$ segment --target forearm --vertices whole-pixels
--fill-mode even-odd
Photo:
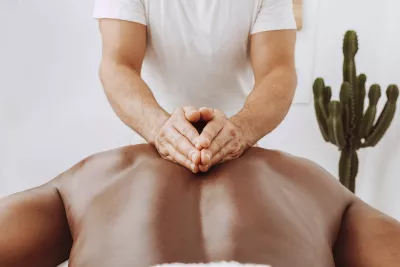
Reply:
[[[149,143],[153,143],[154,135],[157,131],[164,123],[168,119],[169,115],[157,102],[148,86],[141,78],[139,73],[132,67],[127,64],[123,64],[105,61],[101,64],[100,73],[101,80],[108,99],[113,109],[121,120],[129,127],[139,134]]]
[[[295,69],[284,67],[277,67],[258,82],[257,81],[253,90],[249,96],[240,112],[231,118],[232,122],[241,128],[248,140],[250,146],[254,144],[263,137],[275,129],[283,120],[286,116],[292,102],[297,82],[297,77]]]
[[[4,199],[0,200],[0,266],[16,267],[33,266],[54,267],[68,259],[72,244],[72,240],[62,200],[60,198],[56,189],[47,186],[43,186],[31,190],[9,196]]]

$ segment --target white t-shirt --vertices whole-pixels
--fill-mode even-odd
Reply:
[[[95,0],[94,18],[109,18],[129,21],[147,25],[148,39],[147,48],[142,71],[142,77],[150,88],[159,104],[169,112],[173,111],[177,106],[192,105],[199,107],[205,106],[222,110],[229,116],[233,115],[241,109],[247,96],[254,86],[254,76],[249,57],[249,35],[264,31],[287,29],[296,29],[296,23],[294,17],[292,0]]]

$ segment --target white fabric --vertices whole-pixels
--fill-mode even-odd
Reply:
[[[271,267],[268,265],[248,264],[245,264],[236,262],[214,262],[210,263],[206,263],[188,264],[179,263],[165,264],[153,266],[154,267]]]
[[[142,76],[153,92],[158,102],[169,112],[179,106],[192,105],[199,107],[205,106],[219,109],[223,111],[229,116],[239,111],[243,105],[247,96],[254,84],[254,77],[249,58],[248,44],[249,36],[258,32],[285,29],[296,29],[296,23],[294,18],[292,0],[138,0],[95,0],[94,18],[109,18],[129,21],[147,25],[148,35],[148,44],[142,72]]]

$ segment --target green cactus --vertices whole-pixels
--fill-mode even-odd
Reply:
[[[351,86],[348,82],[344,82],[341,87],[340,94],[340,99],[342,111],[343,129],[346,134],[349,130],[350,120],[350,111],[351,107],[350,104],[351,90]]]
[[[323,79],[317,79],[314,83],[313,89],[314,97],[314,105],[318,123],[319,125],[320,130],[325,141],[329,140],[328,134],[327,117],[328,119],[327,112],[327,108],[325,105],[325,97],[324,90],[325,88]]]
[[[394,117],[396,109],[396,104],[399,94],[399,88],[395,85],[390,85],[386,91],[387,99],[385,106],[372,130],[370,131],[368,136],[367,136],[363,147],[372,147],[376,145],[381,139],[388,129]]]
[[[381,90],[379,85],[375,84],[373,85],[372,85],[369,91],[368,98],[369,96],[369,105],[360,126],[359,135],[360,137],[365,139],[369,134],[370,133],[374,123],[377,111],[377,104],[381,96]]]
[[[333,144],[337,145],[340,149],[344,148],[346,144],[346,142],[343,128],[341,103],[338,101],[333,101],[329,104],[329,108],[328,127],[329,137]]]
[[[355,181],[358,171],[358,164],[359,164],[357,152],[360,148],[372,147],[378,144],[388,129],[395,115],[397,100],[399,96],[399,88],[395,85],[390,85],[386,90],[387,101],[383,110],[375,123],[377,112],[377,105],[381,96],[381,89],[379,85],[375,84],[371,86],[368,93],[369,105],[364,114],[364,105],[366,94],[366,83],[367,77],[363,74],[357,76],[355,58],[358,51],[358,38],[355,31],[348,31],[345,35],[343,43],[343,53],[344,57],[343,66],[343,82],[340,91],[340,101],[331,100],[332,92],[330,87],[325,85],[324,79],[320,78],[316,79],[313,86],[314,100],[314,106],[319,127],[325,141],[333,144],[337,146],[341,152],[341,156],[339,162],[339,174],[340,182],[351,191],[355,193]]]

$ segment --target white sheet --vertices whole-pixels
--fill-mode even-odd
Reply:
[[[164,264],[153,266],[154,267],[272,267],[268,265],[250,264],[245,264],[237,262],[212,262],[210,263],[200,263],[186,264],[180,263]]]

